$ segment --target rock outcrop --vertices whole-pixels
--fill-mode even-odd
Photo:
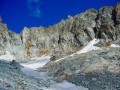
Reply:
[[[0,90],[40,90],[44,87],[49,87],[50,85],[49,81],[46,81],[41,79],[37,79],[31,76],[29,76],[23,73],[20,69],[20,67],[23,67],[21,66],[20,65],[20,64],[14,61],[12,62],[4,61],[0,60]]]
[[[43,67],[38,69],[38,71],[42,71],[47,72],[47,73],[53,80],[57,82],[61,82],[65,80],[72,83],[77,85],[78,86],[82,86],[87,88],[90,90],[119,90],[120,88],[120,54],[120,48],[112,48],[108,47],[101,50],[90,51],[90,52],[85,53],[72,56],[70,56],[60,61],[56,62],[51,60],[52,61],[48,63]]]
[[[52,53],[53,55],[56,54],[61,55],[60,57],[70,54],[79,50],[84,46],[90,41],[95,38],[98,38],[106,42],[112,41],[110,42],[114,43],[118,43],[120,40],[120,4],[119,2],[114,6],[116,7],[109,6],[101,7],[98,11],[94,9],[89,9],[85,12],[77,15],[73,17],[71,16],[67,16],[69,17],[65,20],[61,20],[61,22],[52,26],[46,27],[35,27],[29,28],[25,27],[21,33],[22,34],[17,34],[14,32],[8,30],[6,24],[2,24],[2,20],[0,18],[0,47],[1,53],[6,52],[4,51],[9,51],[16,56],[16,60],[29,60],[30,58],[42,56],[43,55]]]
[[[120,2],[118,2],[115,7],[115,11],[116,15],[115,18],[116,16],[116,23],[119,24],[120,24]]]

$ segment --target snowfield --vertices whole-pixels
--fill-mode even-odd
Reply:
[[[22,70],[21,71],[28,75],[33,76],[36,78],[40,78],[44,80],[46,80],[50,78],[50,76],[49,78],[45,72],[40,72],[36,71],[38,67],[39,68],[42,67],[47,63],[50,61],[50,55],[46,56],[45,56],[37,58],[37,57],[32,60],[36,59],[36,61],[32,61],[28,63],[20,64],[24,67],[20,69]],[[61,83],[55,83],[55,82],[51,80],[53,84],[48,88],[43,88],[43,90],[89,90],[85,88],[80,86],[77,86],[71,83],[65,81]]]

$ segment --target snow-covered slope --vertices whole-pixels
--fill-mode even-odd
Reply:
[[[48,63],[50,59],[50,55],[47,56],[42,57],[38,57],[34,58],[37,60],[33,61],[29,62],[30,63],[26,63],[20,64],[24,67],[20,69],[22,70],[21,71],[28,75],[33,76],[36,78],[40,78],[46,80],[48,79],[46,73],[42,72],[35,71],[38,70],[36,69],[42,67],[47,63]]]
[[[47,56],[37,57],[31,59],[31,61],[27,63],[24,63],[20,64],[24,67],[21,68],[21,71],[28,75],[32,76],[36,78],[40,78],[44,80],[47,80],[51,78],[44,72],[38,72],[37,69],[44,66],[44,65],[50,61],[50,55]],[[42,88],[45,90],[87,90],[89,89],[79,86],[77,86],[73,84],[66,81],[65,81],[61,83],[55,83],[55,82],[51,80],[53,84],[48,88]],[[84,48],[79,51],[77,51],[77,52],[62,58],[58,60],[55,61],[57,62],[71,56],[73,56],[77,54],[85,53],[89,51],[101,49],[98,47],[94,46],[95,44],[99,42],[99,40],[95,39],[92,40],[92,41],[87,44]],[[6,60],[10,59],[8,60],[13,60],[14,58],[15,57],[8,52],[6,52],[6,54],[0,57],[0,59],[4,59]],[[117,45],[118,46],[114,45],[111,45],[111,47],[120,47]]]
[[[28,63],[20,64],[24,67],[20,69],[22,70],[22,71],[28,75],[29,75],[33,76],[37,78],[41,78],[45,80],[47,80],[49,78],[46,73],[42,72],[38,72],[34,70],[38,70],[36,69],[44,66],[44,65],[50,61],[50,54],[49,56],[45,56],[38,58],[37,57],[32,59],[33,60],[35,60]],[[71,83],[65,81],[61,83],[56,83],[52,82],[54,83],[48,88],[44,88],[44,90],[87,90],[89,89],[79,86],[77,86]],[[94,39],[89,43],[81,50],[73,54],[60,59],[56,61],[56,62],[64,59],[70,56],[74,56],[75,54],[79,54],[88,52],[89,51],[101,49],[93,45],[99,42],[99,40],[95,39]]]
[[[43,89],[46,90],[88,90],[88,89],[81,86],[77,86],[71,83],[64,81],[61,83],[53,84],[48,88]]]
[[[89,51],[101,49],[99,47],[95,46],[93,46],[99,42],[99,39],[93,39],[92,41],[87,44],[84,48],[77,52],[75,53],[78,54],[85,53]]]
[[[37,57],[31,60],[35,60],[28,63],[26,63],[20,64],[23,66],[30,69],[37,70],[37,68],[43,67],[44,65],[50,61],[50,55],[46,56],[40,57]]]
[[[77,52],[67,56],[60,59],[56,60],[56,62],[60,61],[68,57],[73,56],[77,54],[85,53],[89,51],[101,49],[99,47],[95,46],[94,45],[99,42],[99,39],[94,39],[88,43],[84,48],[78,51]]]
[[[47,63],[50,61],[50,55],[46,56],[45,56],[37,58],[37,57],[32,60],[37,59],[34,61],[32,61],[28,63],[20,64],[24,67],[21,68],[21,71],[28,75],[33,76],[36,78],[40,78],[44,80],[46,80],[50,79],[50,76],[49,78],[45,72],[40,72],[36,71],[38,67],[39,68],[42,67]],[[61,83],[55,83],[55,82],[51,80],[51,81],[53,84],[48,88],[43,88],[43,90],[89,90],[85,88],[80,86],[77,86],[71,83],[65,81]]]

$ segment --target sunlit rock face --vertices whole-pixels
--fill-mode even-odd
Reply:
[[[89,9],[85,12],[77,15],[73,17],[72,16],[68,16],[66,20],[61,20],[61,22],[52,26],[46,27],[37,27],[27,28],[26,26],[20,34],[16,34],[16,33],[11,31],[7,29],[7,25],[6,24],[2,24],[2,20],[0,17],[0,47],[1,53],[8,51],[16,57],[16,60],[30,60],[30,58],[37,57],[48,54],[57,54],[61,56],[61,57],[66,55],[69,54],[70,54],[79,50],[89,42],[93,39],[96,38],[102,39],[104,41],[108,42],[110,41],[114,43],[115,41],[115,43],[119,42],[120,36],[120,4],[119,2],[113,7],[109,6],[101,7],[98,11],[93,9]]]

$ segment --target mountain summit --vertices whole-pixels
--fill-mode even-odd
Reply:
[[[115,6],[114,7],[110,6],[105,6],[100,8],[98,11],[92,8],[87,10],[86,12],[79,14],[73,17],[71,16],[67,16],[69,17],[65,20],[61,20],[61,22],[52,26],[46,27],[37,27],[27,28],[26,26],[20,34],[16,34],[16,33],[7,29],[7,25],[6,24],[2,24],[2,19],[0,19],[0,54],[2,54],[6,52],[4,51],[8,51],[13,55],[14,55],[16,60],[20,61],[21,60],[28,60],[35,57],[39,57],[43,55],[51,54],[55,55],[57,54],[60,56],[56,58],[62,57],[66,55],[71,54],[79,50],[89,43],[89,42],[95,38],[97,38],[101,40],[101,41],[105,43],[108,42],[115,43],[119,44],[120,38],[120,2],[117,2]]]

